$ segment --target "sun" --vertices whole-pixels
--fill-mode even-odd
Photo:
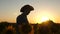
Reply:
[[[45,16],[44,16],[42,17],[41,18],[41,22],[44,22],[49,20],[49,18]]]

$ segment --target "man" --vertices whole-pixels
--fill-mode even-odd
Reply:
[[[30,12],[31,11],[35,9],[32,6],[28,5],[23,6],[20,11],[23,13],[17,17],[17,29],[22,26],[21,25],[29,24],[28,20],[27,20],[27,16]],[[19,32],[18,29],[17,32]],[[18,34],[20,34],[18,33]]]

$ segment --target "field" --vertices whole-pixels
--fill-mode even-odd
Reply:
[[[24,34],[60,34],[60,24],[55,23],[52,21],[48,21],[41,24],[37,24],[39,23],[36,24],[33,24],[25,25],[21,27],[19,27],[19,33]],[[16,23],[11,23],[5,22],[1,22],[0,25],[0,34],[16,34],[17,32],[16,30],[17,26],[16,28]]]

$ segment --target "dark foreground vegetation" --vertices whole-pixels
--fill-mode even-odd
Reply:
[[[44,22],[41,24],[29,24],[29,26],[27,25],[22,26],[22,28],[19,28],[19,32],[23,34],[27,34],[25,33],[32,34],[60,34],[60,24],[56,23],[52,22],[54,21],[49,20],[49,21]],[[16,23],[12,23],[4,22],[0,22],[0,34],[16,34]],[[31,27],[30,28],[30,26],[31,26]]]

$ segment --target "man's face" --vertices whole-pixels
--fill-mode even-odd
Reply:
[[[27,11],[23,12],[24,15],[28,15],[30,12],[31,11]]]
[[[29,11],[27,11],[26,14],[27,15],[31,12]]]

